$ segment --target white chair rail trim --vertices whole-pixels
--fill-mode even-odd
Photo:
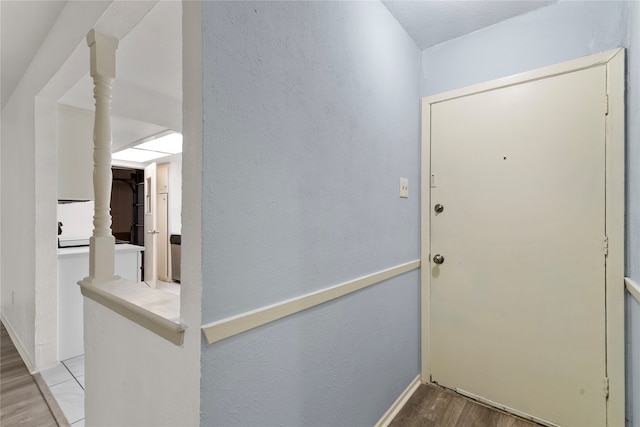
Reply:
[[[419,259],[411,262],[406,263],[318,291],[269,306],[224,319],[202,326],[202,330],[209,344],[211,344],[271,322],[338,298],[389,279],[419,268],[420,264]]]
[[[640,302],[640,285],[628,277],[625,277],[625,286],[628,292],[639,302]]]

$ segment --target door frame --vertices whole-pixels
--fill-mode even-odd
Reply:
[[[431,105],[453,99],[599,66],[606,66],[608,106],[603,102],[603,109],[607,108],[605,145],[606,161],[606,193],[605,202],[606,210],[605,231],[608,238],[608,254],[606,258],[606,364],[609,392],[607,403],[607,426],[625,425],[625,396],[624,297],[625,293],[624,274],[624,246],[625,160],[624,156],[625,138],[625,52],[622,47],[555,65],[423,98],[422,104],[421,184],[421,379],[423,383],[431,382],[430,350],[430,257],[431,159]]]
[[[143,259],[144,261],[144,281],[150,288],[157,288],[158,273],[157,262],[157,242],[158,238],[157,223],[157,164],[155,161],[145,166],[144,171],[144,251]]]

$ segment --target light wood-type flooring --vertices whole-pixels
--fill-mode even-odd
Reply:
[[[445,388],[429,384],[421,384],[390,424],[389,427],[540,427],[537,424],[485,406]]]
[[[35,381],[29,373],[3,325],[0,325],[1,329],[0,350],[0,426],[5,427],[33,426],[44,427],[58,427],[55,419],[40,391]]]

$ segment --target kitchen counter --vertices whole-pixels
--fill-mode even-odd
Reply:
[[[78,282],[89,275],[89,246],[82,247],[58,248],[58,360],[65,360],[80,355],[84,353],[83,326],[83,299]],[[139,283],[141,279],[142,252],[145,247],[129,244],[116,244],[115,249],[115,274],[134,283]]]
[[[58,258],[62,258],[75,255],[88,254],[90,249],[89,246],[84,246],[80,247],[58,248]],[[128,244],[115,244],[115,253],[137,252],[143,252],[145,247],[136,245]]]

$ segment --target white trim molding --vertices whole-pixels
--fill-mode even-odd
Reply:
[[[606,177],[606,190],[605,203],[606,213],[605,232],[608,239],[608,254],[606,258],[606,374],[609,381],[609,397],[607,401],[607,426],[625,425],[625,378],[624,283],[631,294],[640,301],[640,287],[629,279],[624,279],[624,194],[625,158],[624,154],[625,140],[625,49],[618,48],[608,51],[523,73],[423,98],[422,105],[421,199],[423,203],[421,214],[421,260],[423,267],[421,273],[421,378],[424,383],[431,382],[430,349],[430,258],[430,212],[428,208],[431,197],[430,185],[431,169],[431,134],[430,130],[432,105],[444,101],[542,79],[600,66],[606,67],[607,82],[608,110],[606,117]]]
[[[12,325],[4,315],[3,313],[0,313],[0,320],[6,329],[13,343],[21,357],[28,370],[30,374],[34,374],[36,372],[35,367],[33,361],[29,357],[26,349],[16,333],[15,332]]]
[[[411,397],[417,389],[422,383],[419,374],[408,386],[379,420],[375,425],[375,427],[387,427],[400,411]]]
[[[579,58],[558,64],[545,67],[473,85],[429,96],[422,99],[429,104],[432,104],[461,97],[516,85],[578,71],[602,65],[606,65],[622,52],[624,58],[624,48],[617,48],[611,50]]]
[[[185,327],[180,320],[180,297],[161,290],[150,288],[145,285],[135,283],[124,279],[101,280],[86,278],[79,283],[82,295],[104,306],[156,334],[177,345],[183,345]]]
[[[610,55],[606,61],[608,106],[605,135],[606,141],[605,153],[606,159],[606,193],[605,197],[606,209],[605,231],[608,239],[608,254],[606,258],[606,339],[607,375],[609,382],[609,396],[607,400],[607,426],[625,426],[625,298],[624,285],[625,192],[625,50],[621,48],[606,52],[602,55]]]
[[[272,305],[221,320],[202,326],[202,330],[209,345],[227,338],[310,308],[338,298],[416,269],[420,268],[420,260],[410,262],[365,276],[315,292]]]
[[[640,285],[628,277],[625,277],[625,286],[630,295],[632,295],[639,303],[640,301]]]

